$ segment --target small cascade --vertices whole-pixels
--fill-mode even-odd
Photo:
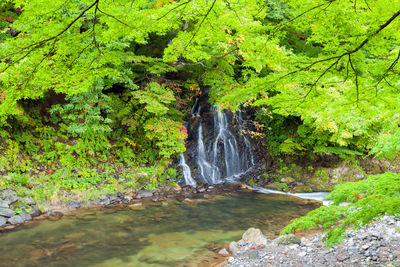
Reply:
[[[189,186],[195,187],[197,183],[196,182],[192,177],[190,167],[186,164],[185,157],[183,153],[181,153],[180,158],[180,164],[178,164],[182,167],[183,171],[183,175],[184,181],[186,185],[191,185]]]
[[[192,117],[188,124],[189,135],[187,145],[188,150],[187,154],[189,159],[188,164],[186,164],[184,154],[181,155],[180,165],[183,167],[183,174],[182,183],[193,186],[197,181],[209,184],[218,184],[227,181],[234,181],[249,170],[254,165],[256,161],[251,144],[243,128],[244,121],[240,111],[234,113],[224,110],[219,107],[212,107],[208,102],[208,96],[197,98],[192,109]]]

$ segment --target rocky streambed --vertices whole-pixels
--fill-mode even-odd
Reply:
[[[224,263],[219,264],[218,266],[240,267],[259,266],[347,266],[399,266],[400,262],[400,218],[396,218],[386,216],[370,224],[368,227],[349,233],[342,243],[331,248],[325,247],[322,238],[323,234],[317,234],[307,238],[303,237],[300,239],[293,235],[281,236],[274,240],[270,240],[261,233],[260,229],[251,228],[244,233],[242,239],[237,242],[231,242],[229,246],[229,250],[225,249],[221,250],[220,254],[227,257]]]

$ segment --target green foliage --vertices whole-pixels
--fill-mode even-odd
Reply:
[[[321,228],[329,232],[324,236],[328,246],[331,246],[343,240],[346,233],[347,229],[358,229],[364,226],[373,220],[386,214],[396,216],[400,216],[400,174],[397,174],[389,172],[381,175],[373,175],[362,181],[342,184],[335,186],[334,190],[328,196],[332,203],[330,206],[323,206],[310,212],[305,216],[294,220],[287,226],[283,229],[282,234],[292,232],[296,230],[303,230],[315,228]],[[340,204],[346,203],[345,206]]]
[[[102,93],[103,85],[101,81],[98,81],[94,86],[94,88],[80,94],[66,97],[67,104],[60,105],[62,104],[52,106],[50,110],[51,116],[51,121],[56,124],[60,122],[59,117],[66,126],[66,131],[74,137],[90,138],[92,139],[100,135],[103,135],[112,131],[111,126],[112,120],[107,116],[113,111],[109,105],[109,97]]]
[[[29,183],[29,175],[25,174],[11,173],[9,173],[7,177],[7,179],[11,182],[21,186],[25,186],[26,185]]]
[[[0,2],[0,23],[0,172],[12,178],[0,180],[0,186],[19,186],[28,183],[18,175],[29,174],[32,184],[42,183],[44,188],[35,188],[34,195],[41,200],[50,196],[61,197],[65,192],[86,191],[95,196],[99,191],[114,192],[119,189],[134,190],[146,186],[152,189],[174,176],[171,170],[164,174],[165,162],[184,151],[183,113],[189,113],[190,98],[199,91],[197,83],[210,87],[211,100],[225,108],[237,109],[241,104],[252,104],[257,110],[257,119],[263,126],[272,153],[300,156],[307,154],[334,154],[344,158],[367,154],[392,158],[398,155],[400,139],[399,90],[399,18],[400,2],[393,0],[389,6],[386,1],[312,0],[259,1],[255,0],[219,1],[108,0],[17,0]],[[328,227],[339,224],[332,233],[333,239],[337,241],[343,229],[355,223],[357,213],[368,219],[396,206],[398,199],[385,193],[368,195],[346,207],[321,208],[313,218]],[[368,206],[371,200],[381,203],[379,212]],[[65,101],[51,101],[54,94],[65,95]],[[349,213],[352,204],[357,212]]]

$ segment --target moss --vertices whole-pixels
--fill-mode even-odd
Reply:
[[[309,192],[313,192],[312,188],[310,186],[304,185],[302,186],[296,187],[296,192],[302,193]]]

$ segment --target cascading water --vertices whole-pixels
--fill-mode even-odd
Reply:
[[[188,150],[189,158],[187,165],[184,154],[181,155],[180,164],[183,169],[183,176],[181,182],[186,185],[194,186],[197,181],[212,184],[222,183],[226,181],[234,181],[247,171],[254,165],[256,160],[249,140],[244,132],[242,113],[239,111],[235,113],[221,109],[220,107],[212,107],[207,103],[208,97],[203,95],[201,98],[197,99],[192,109],[192,116],[188,124],[189,132]]]
[[[195,187],[196,186],[196,182],[192,177],[190,168],[186,163],[185,158],[183,152],[180,156],[180,163],[179,165],[181,166],[183,170],[183,174],[184,182],[186,185],[191,185],[189,186]]]

